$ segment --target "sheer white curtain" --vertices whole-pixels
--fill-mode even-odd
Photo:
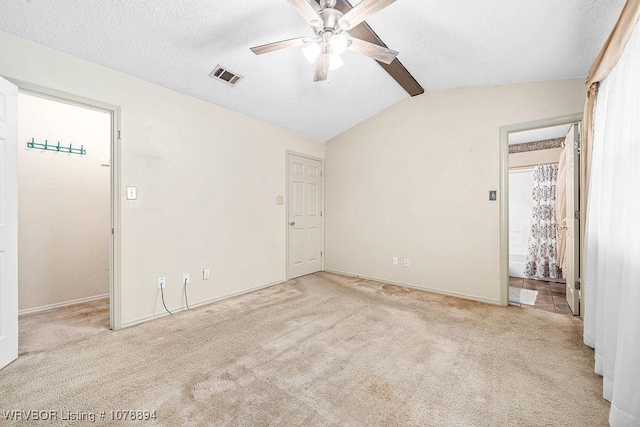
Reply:
[[[585,310],[584,339],[586,344],[596,349],[595,371],[603,377],[603,396],[612,402],[609,423],[613,426],[640,426],[640,28],[637,24],[634,32],[615,68],[601,84],[597,98],[594,128],[594,138],[587,213],[585,275]]]

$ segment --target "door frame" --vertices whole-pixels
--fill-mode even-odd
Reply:
[[[285,150],[285,201],[284,205],[285,211],[284,217],[285,229],[285,244],[286,248],[285,257],[285,264],[286,280],[290,280],[289,262],[289,230],[290,230],[288,217],[289,207],[289,156],[293,155],[320,162],[321,166],[321,175],[322,187],[321,220],[321,249],[322,253],[321,260],[321,271],[324,271],[325,264],[324,259],[325,234],[324,231],[325,220],[324,211],[325,194],[324,171],[324,159],[303,153],[290,150]]]
[[[122,328],[121,305],[121,146],[121,110],[118,106],[52,89],[38,85],[10,78],[3,77],[17,86],[19,92],[55,101],[108,113],[111,115],[110,169],[110,222],[112,231],[110,236],[110,272],[109,277],[110,317],[110,329],[117,330]]]
[[[509,134],[511,133],[567,124],[580,123],[580,133],[584,135],[583,112],[574,114],[529,122],[519,123],[500,127],[500,195],[499,199],[500,209],[500,305],[507,306],[509,301],[509,288],[508,284],[509,276]],[[584,169],[584,148],[580,152],[580,167]],[[584,306],[582,290],[579,291],[581,306]],[[582,259],[583,251],[580,251],[579,261],[582,269]],[[585,195],[580,191],[580,207]],[[580,229],[584,226],[584,221],[580,221]],[[578,188],[584,188],[581,181]],[[578,243],[582,247],[583,241]]]

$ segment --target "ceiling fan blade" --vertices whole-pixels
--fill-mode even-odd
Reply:
[[[305,44],[305,42],[309,37],[299,37],[301,38],[296,38],[267,44],[250,48],[250,49],[254,54],[259,55],[283,49],[297,46]]]
[[[329,68],[329,55],[326,53],[321,53],[316,60],[314,78],[314,82],[323,81],[327,80],[328,76]]]
[[[398,52],[366,41],[355,38],[350,38],[351,43],[347,49],[372,58],[386,64],[390,64],[395,59],[398,54]]]
[[[420,95],[424,93],[424,89],[397,58],[390,64],[386,64],[378,61],[378,64],[412,97]],[[354,37],[385,47],[387,47],[383,42],[365,21],[362,24],[349,30],[349,34]],[[336,4],[336,8],[346,15],[353,8],[348,0],[337,0]]]
[[[347,12],[339,21],[340,28],[349,29],[355,27],[379,11],[396,1],[397,0],[364,0]]]
[[[291,5],[309,24],[313,26],[317,23],[321,22],[321,20],[314,8],[310,4],[307,0],[288,0]]]

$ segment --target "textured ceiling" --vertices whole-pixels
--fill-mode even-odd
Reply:
[[[248,47],[299,36],[311,35],[310,29],[285,0],[179,0],[13,0],[0,2],[0,30],[7,32],[135,76],[323,141],[331,138],[407,96],[400,86],[372,60],[350,52],[343,54],[345,67],[331,73],[329,83],[312,83],[313,66],[306,62],[299,47],[257,57]],[[624,4],[624,0],[446,0],[399,0],[367,21],[388,46],[400,52],[399,59],[427,91],[433,89],[580,77],[585,76],[591,63],[611,30]],[[246,77],[235,88],[211,79],[207,76],[218,63]]]

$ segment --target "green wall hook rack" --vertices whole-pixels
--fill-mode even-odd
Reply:
[[[30,148],[39,149],[47,151],[52,151],[70,154],[86,155],[86,151],[83,145],[79,148],[73,148],[71,143],[68,147],[66,146],[61,146],[59,141],[57,144],[49,144],[47,139],[44,144],[36,143],[33,137],[32,140],[27,142],[27,147]]]

